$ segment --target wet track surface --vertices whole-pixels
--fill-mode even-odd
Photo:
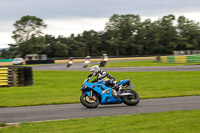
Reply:
[[[101,104],[98,108],[92,109],[88,109],[83,106],[80,103],[76,104],[70,104],[50,105],[38,106],[16,107],[0,108],[0,122],[9,123],[25,122],[32,121],[56,120],[75,118],[95,117],[102,116],[119,115],[136,114],[145,113],[162,112],[180,110],[187,110],[200,109],[200,96],[188,96],[186,97],[162,98],[152,99],[142,99],[138,105],[136,106],[128,106],[124,104],[102,105]]]

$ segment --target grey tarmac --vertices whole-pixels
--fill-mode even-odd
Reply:
[[[14,107],[0,108],[0,122],[9,123],[14,123],[25,122],[36,121],[55,120],[59,120],[75,118],[96,117],[100,117],[114,115],[123,115],[134,114],[147,113],[162,112],[180,110],[199,110],[200,108],[200,96],[187,96],[185,97],[161,98],[149,99],[141,99],[140,103],[136,106],[128,106],[124,104],[101,105],[98,108],[92,109],[85,108],[81,103],[73,104],[66,104],[52,105],[34,106],[18,107]]]
[[[75,104],[67,104],[35,106],[19,107],[14,107],[0,108],[0,122],[9,123],[27,122],[32,121],[58,120],[75,118],[96,117],[102,116],[119,115],[137,114],[144,113],[162,112],[180,110],[189,110],[200,109],[200,96],[187,96],[185,97],[162,98],[150,99],[142,99],[137,106],[128,106],[124,104],[105,105],[101,105],[95,109],[88,109],[84,107],[79,103]],[[109,67],[102,68],[106,71],[126,72],[149,71],[200,71],[200,65],[192,65],[188,66],[169,66],[147,67],[116,67],[108,68]],[[33,66],[33,70],[39,70],[46,71],[44,70],[65,71],[89,71],[89,68],[82,68],[83,63],[75,63],[70,67],[66,69],[66,64],[53,64]],[[94,65],[98,62],[90,62]]]
[[[131,72],[154,71],[200,71],[200,65],[190,65],[188,66],[163,66],[145,67],[103,67],[102,69],[106,71],[119,72]],[[66,64],[53,64],[43,65],[33,66],[33,70],[50,71],[48,70],[59,71],[89,71],[89,68],[82,68],[82,63],[74,63],[71,67],[67,68],[66,69]],[[95,65],[96,63],[94,62],[91,64]]]

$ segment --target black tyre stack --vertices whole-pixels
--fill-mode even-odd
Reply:
[[[14,86],[20,86],[19,83],[19,76],[18,67],[11,67],[10,66],[12,75],[13,79],[12,77],[13,85]]]
[[[32,86],[33,84],[33,78],[32,67],[25,67],[24,70],[24,85],[27,86]]]
[[[17,82],[18,80],[17,84],[18,82],[17,86],[24,86],[24,79],[25,81],[24,74],[24,67],[18,67],[16,71],[17,77]]]
[[[13,79],[12,73],[12,69],[10,68],[8,68],[8,76],[7,74],[8,80],[8,86],[12,86],[13,82],[12,78]]]
[[[16,66],[9,66],[5,67],[0,67],[0,80],[3,79],[6,79],[4,80],[5,82],[2,81],[2,84],[1,81],[0,82],[0,86],[32,86],[33,84],[33,80],[32,67]],[[6,76],[8,78],[5,78],[5,74]]]

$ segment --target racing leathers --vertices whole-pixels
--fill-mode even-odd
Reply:
[[[103,79],[107,79],[106,82],[106,84],[104,85],[109,86],[110,86],[114,89],[118,91],[119,86],[116,84],[116,79],[108,73],[102,70],[101,70],[97,72],[96,76],[97,76],[92,82],[92,83],[97,82]]]

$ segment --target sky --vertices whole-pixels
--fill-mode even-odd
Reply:
[[[38,17],[42,19],[46,25],[47,23],[47,28],[42,31],[46,34],[50,34],[56,37],[59,35],[62,35],[66,37],[70,36],[72,33],[76,35],[81,33],[86,30],[94,30],[98,32],[104,30],[106,22],[108,22],[110,17],[114,14],[132,14],[139,15],[143,20],[149,18],[152,20],[156,20],[166,15],[172,14],[177,17],[182,15],[188,18],[197,22],[200,22],[200,0],[138,0],[0,0],[0,48],[7,48],[9,43],[16,43],[11,37],[12,33],[15,29],[13,24],[23,16],[29,15]]]

